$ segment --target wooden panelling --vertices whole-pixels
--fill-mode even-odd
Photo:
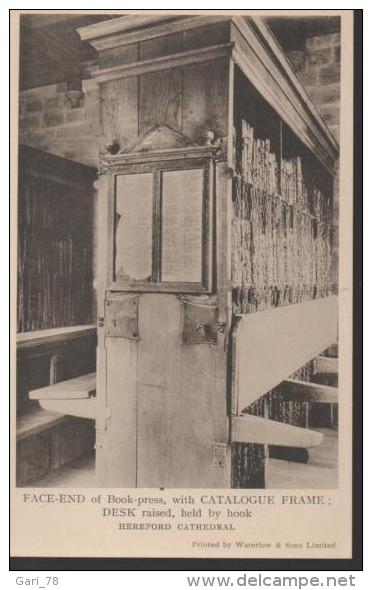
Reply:
[[[134,76],[126,79],[119,79],[108,82],[101,85],[101,140],[102,144],[101,149],[103,149],[105,144],[111,143],[115,140],[118,142],[121,148],[128,146],[136,140],[138,136],[138,78]]]
[[[179,303],[175,297],[163,295],[142,295],[140,299],[139,314],[141,339],[139,343],[138,387],[138,487],[171,487],[175,484],[174,475],[179,460],[180,446],[173,440],[176,433],[179,441],[182,440],[184,429],[180,429],[179,418],[175,410],[177,399],[181,394],[178,388],[180,338],[179,337]],[[185,445],[184,454],[189,453],[190,449]]]
[[[101,22],[79,28],[78,33],[83,41],[89,40],[90,41],[103,37],[104,47],[106,42],[113,41],[115,46],[118,45],[117,34],[119,34],[123,31],[127,31],[133,28],[139,28],[142,34],[142,28],[152,24],[155,20],[157,24],[161,21],[171,20],[171,16],[166,14],[155,16],[153,15],[128,15],[108,20],[104,26]],[[109,42],[108,46],[111,46]]]
[[[177,398],[177,413],[183,429],[183,439],[178,442],[183,454],[188,455],[183,459],[187,462],[180,472],[175,474],[175,481],[179,487],[211,488],[230,488],[230,452],[228,437],[229,432],[227,415],[226,376],[226,355],[221,344],[217,347],[209,345],[184,345],[180,361],[181,372],[178,389],[182,393]],[[216,466],[212,460],[214,443],[226,444],[226,461],[221,467]],[[175,441],[177,436],[175,432]]]
[[[193,32],[188,29],[225,20],[230,29],[230,41],[235,42],[234,58],[247,77],[251,79],[268,101],[290,126],[300,139],[332,170],[338,155],[338,146],[314,107],[310,102],[303,88],[290,67],[284,54],[262,18],[260,17],[247,18],[241,15],[232,16],[206,15],[200,16],[184,17],[184,22],[180,19],[175,18],[175,23],[158,23],[165,18],[161,16],[148,17],[147,27],[138,29],[132,21],[116,19],[115,27],[106,23],[97,28],[84,28],[79,30],[81,38],[89,40],[98,50],[162,36],[166,33],[175,34],[175,26],[177,31],[184,31],[184,36],[190,35],[193,43]],[[199,49],[203,35],[197,35],[194,41]],[[210,41],[220,38],[220,34],[215,30],[214,35],[210,34]],[[205,39],[209,35],[205,31]]]
[[[106,32],[106,27],[98,28],[84,27],[77,30],[82,40],[88,40],[99,52],[109,47],[115,47],[132,43],[142,40],[152,39],[191,29],[226,20],[226,16],[214,15],[184,15],[175,18],[169,18],[169,15],[144,17],[141,19],[147,19],[148,26],[143,27],[144,22],[140,23],[134,23],[133,16],[126,16],[122,18],[115,18],[115,26],[112,26],[114,21],[111,21],[111,26]]]
[[[100,68],[114,67],[121,64],[125,64],[133,62],[138,61],[139,57],[139,43],[132,43],[134,44],[112,48],[107,49],[99,53],[99,64]]]
[[[50,470],[52,470],[69,463],[77,458],[82,456],[87,453],[91,453],[94,447],[94,439],[95,437],[93,421],[80,418],[69,418],[59,425],[58,429],[51,431],[50,446]]]
[[[192,65],[182,68],[172,68],[157,72],[110,81],[101,84],[101,95],[102,144],[109,143],[116,139],[122,149],[134,142],[138,136],[143,134],[157,124],[163,124],[183,133],[200,144],[204,130],[211,129],[219,136],[227,136],[228,94],[228,60],[220,59],[213,62],[213,68],[210,62]],[[152,44],[158,43],[161,39],[151,40]]]
[[[68,345],[59,353],[58,370],[58,381],[61,381],[70,379],[91,373],[95,370],[95,360],[96,338],[82,339]]]
[[[101,437],[100,444],[96,451],[97,483],[98,487],[136,487],[136,458],[137,436],[137,342],[122,338],[106,338],[107,358],[107,405],[110,416],[108,423],[107,433]]]
[[[27,438],[52,427],[62,421],[66,420],[66,416],[53,412],[49,412],[39,407],[35,407],[28,411],[27,414],[23,414],[17,421],[17,430],[16,435],[17,441]]]
[[[91,451],[76,459],[66,465],[60,467],[37,479],[33,480],[33,487],[51,488],[64,487],[65,489],[76,488],[91,488],[95,487],[95,460],[94,451]]]
[[[28,398],[28,392],[32,389],[49,385],[50,381],[49,369],[50,367],[50,360],[48,355],[45,355],[32,358],[26,358],[17,361],[17,374],[16,378],[17,398],[17,416],[20,416],[27,409],[37,408],[38,404],[34,401],[30,401]]]
[[[168,126],[177,131],[182,131],[182,75],[180,69],[170,69],[170,70],[146,74],[139,77],[139,135],[141,135],[154,126],[158,124],[163,124]]]
[[[215,346],[202,344],[194,345],[182,345],[180,334],[181,304],[175,296],[146,294],[141,296],[139,310],[141,340],[138,349],[139,406],[138,411],[138,487],[228,487],[229,464],[219,468],[213,465],[213,446],[214,442],[227,443],[228,429],[226,414],[225,371],[226,365],[224,352]]]
[[[17,463],[16,467],[17,477],[17,486],[32,485],[33,480],[40,477],[88,452],[92,451],[94,444],[94,427],[92,421],[75,418],[66,418],[57,423],[51,428],[37,432],[30,436],[22,437],[17,444]]]
[[[50,449],[49,447],[50,435],[46,430],[33,437],[31,445],[28,439],[20,440],[17,445],[16,481],[18,486],[26,485],[35,478],[45,474],[50,468]]]
[[[189,50],[226,43],[229,42],[230,32],[230,24],[227,22],[223,22],[210,25],[201,26],[197,28],[183,31],[183,50]]]
[[[225,137],[227,133],[228,111],[228,100],[229,90],[228,86],[229,72],[227,59],[221,59],[213,62],[209,62],[183,67],[183,103],[182,107],[183,125],[183,133],[191,139],[200,143],[204,131],[213,130],[217,137]]]
[[[153,39],[146,40],[139,43],[140,48],[139,51],[139,61],[166,55],[173,53],[177,53],[182,50],[182,33],[175,33]]]

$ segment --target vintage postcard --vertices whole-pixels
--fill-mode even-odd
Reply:
[[[13,280],[11,553],[13,557],[114,557],[351,559],[352,555],[352,420],[353,18],[353,10],[261,11],[111,11],[12,11],[12,162],[14,178],[12,196]]]

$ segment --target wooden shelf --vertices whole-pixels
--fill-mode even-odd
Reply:
[[[76,378],[60,382],[55,384],[30,391],[29,396],[31,400],[64,400],[87,399],[92,396],[96,389],[96,373],[91,373],[89,374],[80,376]]]
[[[338,482],[338,435],[337,431],[329,429],[317,429],[323,436],[323,442],[318,446],[311,449],[308,463],[301,463],[270,458],[267,462],[265,472],[266,489],[332,489],[337,488]]]
[[[233,417],[231,420],[231,437],[233,442],[265,444],[293,447],[306,448],[318,445],[322,442],[322,434],[305,428],[301,428],[272,420],[252,415],[243,415],[245,416]]]
[[[17,422],[16,435],[17,441],[27,438],[46,430],[65,420],[66,415],[48,411],[38,407],[30,409],[18,418]]]
[[[56,342],[62,340],[71,339],[95,333],[96,331],[96,324],[88,324],[85,325],[55,328],[43,330],[18,333],[17,336],[17,348],[24,348],[33,346],[40,343],[47,343]]]
[[[288,379],[282,382],[281,386],[284,394],[289,394],[293,398],[299,401],[305,401],[321,403],[338,403],[338,388],[325,385],[297,380]]]
[[[65,345],[69,342],[85,338],[90,338],[96,336],[96,324],[87,324],[76,326],[55,328],[42,330],[18,333],[16,338],[17,354],[22,356],[43,353],[55,350]]]
[[[77,417],[95,419],[96,413],[96,400],[95,396],[96,386],[96,374],[92,373],[69,380],[64,381],[45,387],[33,390],[29,394],[30,399],[34,400],[38,400],[41,407],[45,410]]]
[[[58,413],[62,413],[70,416],[94,420],[96,417],[96,407],[97,403],[95,398],[77,398],[75,399],[40,399],[39,402],[42,408],[48,411]]]
[[[319,356],[315,359],[314,368],[314,374],[338,374],[338,358],[321,356]]]
[[[234,366],[233,413],[238,414],[254,401],[278,385],[295,371],[313,358],[336,340],[337,336],[337,296],[327,297],[240,316],[233,337],[234,346],[236,352]],[[324,362],[336,360],[323,357],[316,357]]]

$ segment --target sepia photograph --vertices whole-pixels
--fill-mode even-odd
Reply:
[[[338,376],[340,333],[344,333],[339,301],[339,247],[341,100],[345,11],[181,11],[31,11],[16,11],[19,57],[16,234],[16,345],[14,353],[16,376],[11,394],[15,417],[15,487],[25,505],[41,489],[68,490],[70,494],[89,489],[132,491],[188,490],[246,494],[296,490],[297,498],[323,498],[332,505],[340,487],[340,470],[349,468],[351,426],[347,426],[351,390],[340,400]],[[352,208],[352,193],[343,192],[343,198]],[[341,484],[351,486],[350,470]],[[287,504],[317,503],[290,499]]]

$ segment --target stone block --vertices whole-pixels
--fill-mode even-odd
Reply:
[[[56,97],[48,98],[45,101],[45,108],[46,112],[48,110],[57,109],[61,107],[61,101],[60,96],[54,96]]]
[[[321,85],[326,84],[331,84],[336,83],[340,81],[340,65],[338,64],[333,64],[328,66],[321,69],[319,76],[320,83]]]
[[[306,53],[303,51],[293,51],[289,53],[288,52],[288,57],[291,64],[296,73],[303,72],[306,66]]]
[[[327,124],[329,126],[335,125],[338,126],[339,124],[339,117],[340,113],[338,105],[327,105],[321,107],[321,114],[323,119]]]
[[[332,104],[336,104],[340,102],[340,83],[328,85],[322,87],[318,89],[317,94],[318,92],[318,101],[320,104],[324,104],[328,103]]]
[[[333,48],[334,52],[334,62],[337,64],[339,64],[341,60],[341,49],[340,45],[337,45]]]
[[[62,125],[64,121],[64,115],[62,111],[63,110],[53,110],[49,111],[46,111],[44,114],[43,121],[46,127],[50,127],[55,126]]]
[[[19,122],[19,126],[20,130],[27,131],[34,129],[37,129],[41,127],[41,115],[39,114],[31,114],[26,117],[22,118]]]
[[[100,116],[100,103],[98,90],[90,91],[86,92],[85,96],[84,111],[84,119],[93,122],[95,126],[99,120]]]
[[[318,87],[314,86],[305,86],[305,89],[311,100],[314,104],[316,107],[319,103],[319,91]]]
[[[298,73],[298,77],[306,89],[308,87],[316,86],[318,82],[318,71],[315,69],[311,70],[305,71],[301,73]]]
[[[76,109],[67,110],[66,113],[66,118],[67,122],[75,122],[80,121],[82,120],[84,116],[84,112],[83,108],[74,108]]]
[[[307,57],[307,62],[308,68],[321,67],[332,63],[334,58],[334,47],[329,47],[310,51]]]
[[[67,83],[65,82],[61,82],[63,83],[59,83],[56,85],[56,89],[58,93],[63,93],[67,91]]]
[[[34,99],[36,100],[28,100],[24,102],[24,112],[26,113],[41,112],[43,108],[43,105],[42,100],[38,100]]]
[[[340,33],[334,33],[332,34],[315,36],[310,38],[306,39],[306,48],[310,50],[316,48],[320,48],[329,47],[340,43]]]
[[[336,140],[339,142],[340,138],[340,133],[339,126],[337,125],[330,125],[329,128],[330,131]]]

